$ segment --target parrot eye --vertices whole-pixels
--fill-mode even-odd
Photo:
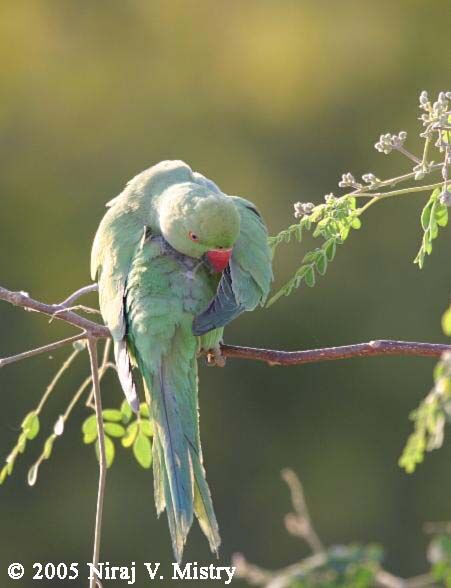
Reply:
[[[196,242],[199,241],[199,237],[194,233],[191,230],[189,233],[189,237],[192,241]]]

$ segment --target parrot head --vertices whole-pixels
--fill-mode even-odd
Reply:
[[[206,258],[213,271],[222,272],[229,262],[235,242],[239,234],[240,226],[240,219],[239,214],[231,198],[219,192],[214,192],[205,187],[190,183],[184,183],[169,188],[162,196],[160,212],[160,228],[163,236],[174,249],[185,255],[196,258]]]

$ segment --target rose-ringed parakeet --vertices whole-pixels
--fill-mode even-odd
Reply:
[[[195,513],[214,553],[218,551],[220,539],[209,488],[206,480],[199,435],[197,356],[200,350],[219,350],[224,326],[244,311],[251,310],[266,300],[272,278],[271,259],[265,224],[255,206],[245,199],[224,194],[215,184],[180,161],[164,161],[144,171],[131,180],[121,194],[108,203],[109,208],[99,226],[93,245],[91,263],[92,278],[98,281],[101,314],[112,335],[119,378],[127,400],[136,412],[140,406],[132,370],[136,366],[141,374],[154,428],[153,452],[154,489],[157,514],[166,509],[175,557],[180,561],[188,532]]]

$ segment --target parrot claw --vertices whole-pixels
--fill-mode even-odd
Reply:
[[[225,367],[226,363],[226,359],[222,352],[219,346],[208,350],[206,355],[207,365],[211,367]]]

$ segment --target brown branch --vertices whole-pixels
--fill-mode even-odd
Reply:
[[[67,298],[62,302],[61,301],[60,306],[65,307],[71,307],[75,301],[86,294],[98,291],[98,285],[94,283],[86,286],[79,289],[73,293]]]
[[[104,326],[82,317],[60,304],[46,304],[32,298],[25,292],[16,292],[10,291],[0,286],[0,299],[30,311],[34,311],[66,322],[86,331],[91,337],[98,338],[105,338],[110,336],[109,330]]]
[[[285,366],[353,358],[357,357],[394,356],[439,357],[446,351],[451,351],[451,345],[432,343],[386,340],[376,340],[371,342],[341,346],[307,350],[293,351],[285,351],[228,345],[222,345],[221,349],[223,357],[261,361],[273,366]],[[82,288],[67,298],[63,304],[45,304],[30,297],[27,293],[10,291],[0,286],[0,299],[20,307],[62,320],[82,330],[93,339],[110,338],[110,333],[107,327],[85,318],[66,308],[65,305],[72,302],[82,295],[96,290],[96,284]],[[0,361],[0,366],[13,362],[13,358],[6,358]],[[37,354],[40,350],[32,350],[19,355],[25,357],[25,353],[29,356]]]
[[[225,357],[262,361],[274,366],[281,365],[285,366],[362,357],[389,356],[405,356],[440,357],[445,351],[451,351],[451,345],[431,343],[389,340],[376,340],[365,343],[300,351],[284,351],[227,345],[223,345],[221,349]]]

